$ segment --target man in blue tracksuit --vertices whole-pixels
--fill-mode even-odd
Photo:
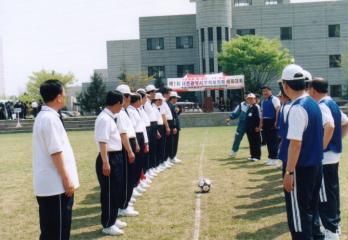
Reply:
[[[246,116],[249,106],[248,104],[245,100],[238,105],[230,115],[231,120],[232,119],[237,119],[239,116],[239,120],[232,148],[230,155],[232,157],[236,157],[236,155],[239,149],[240,145],[241,142],[245,133],[245,125],[247,114]],[[246,100],[246,95],[245,98]]]
[[[340,207],[339,178],[338,172],[340,156],[342,152],[342,136],[346,133],[348,125],[348,119],[346,115],[340,111],[339,106],[327,95],[328,91],[328,82],[322,78],[316,78],[308,83],[308,91],[311,97],[313,97],[319,104],[323,116],[324,138],[323,146],[324,148],[323,171],[323,177],[320,192],[320,197],[319,212],[322,223],[325,229],[325,239],[339,239]]]
[[[318,211],[319,197],[319,193],[322,177],[323,141],[322,115],[318,104],[309,96],[305,92],[305,78],[301,67],[293,64],[285,68],[282,75],[283,88],[285,93],[292,101],[289,109],[284,114],[284,126],[286,138],[282,140],[279,156],[283,163],[283,181],[286,205],[288,224],[291,233],[292,239],[299,240],[316,239],[316,225],[314,216]]]

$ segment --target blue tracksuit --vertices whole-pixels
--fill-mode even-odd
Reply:
[[[231,120],[232,119],[235,119],[239,117],[239,120],[232,149],[234,152],[238,152],[240,144],[242,140],[245,133],[245,125],[247,114],[248,108],[248,104],[245,102],[241,102],[230,115]]]

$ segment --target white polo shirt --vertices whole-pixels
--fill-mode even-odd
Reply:
[[[295,102],[299,99],[309,96],[305,94],[304,94],[293,101],[292,102],[288,108],[284,109],[284,118],[285,120],[288,116],[288,130],[287,139],[290,140],[295,140],[302,141],[303,137],[303,134],[306,129],[308,125],[308,115],[305,109],[300,105],[298,105],[292,106],[294,102]]]
[[[164,109],[159,107],[154,104],[153,105],[154,109],[156,110],[155,112],[156,120],[158,125],[162,125],[164,124],[162,116],[163,115],[165,114]]]
[[[131,106],[128,106],[127,110],[129,114],[129,117],[132,123],[133,128],[135,129],[136,133],[143,133],[145,143],[148,143],[148,137],[145,125],[142,119],[141,118],[139,110],[134,107],[130,105]]]
[[[145,127],[150,127],[151,125],[150,119],[149,118],[146,112],[145,111],[144,106],[142,106],[139,110],[140,115],[145,125]]]
[[[145,103],[144,108],[144,109],[146,113],[147,114],[150,121],[151,122],[157,122],[157,117],[156,113],[157,107],[152,105],[151,102],[151,100],[149,100]]]
[[[76,164],[73,152],[66,132],[57,112],[53,109],[44,105],[35,120],[33,128],[32,150],[33,164],[33,182],[34,192],[36,196],[52,196],[61,194],[65,192],[62,180],[54,163],[51,155],[62,152],[64,165],[68,175],[76,190],[79,186],[79,182]]]
[[[100,148],[99,143],[106,143],[107,145],[107,151],[109,152],[120,151],[122,150],[122,144],[120,134],[119,132],[115,121],[116,115],[112,113],[109,109],[105,108],[98,116],[95,122],[95,138],[97,145],[98,150],[100,153]]]
[[[161,106],[162,109],[163,107],[163,111],[165,114],[168,121],[173,120],[173,118],[171,110],[170,111],[169,105],[168,105],[166,100],[163,100],[163,102]]]
[[[136,136],[135,130],[134,129],[131,123],[131,121],[129,117],[124,108],[117,114],[116,113],[117,122],[117,126],[120,133],[121,134],[127,133],[128,138],[135,138]]]

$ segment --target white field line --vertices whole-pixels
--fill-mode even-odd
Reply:
[[[199,193],[197,194],[196,195],[195,214],[195,222],[194,227],[193,240],[199,240],[200,232],[201,213],[201,194]],[[203,177],[203,162],[205,154],[205,142],[207,134],[207,132],[206,132],[203,143],[201,146],[201,152],[199,162],[199,177]]]

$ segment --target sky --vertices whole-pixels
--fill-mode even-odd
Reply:
[[[23,93],[30,74],[35,71],[46,70],[53,70],[64,73],[73,72],[79,83],[88,81],[93,70],[107,67],[106,50],[106,40],[139,39],[139,30],[138,17],[143,16],[153,16],[183,14],[195,14],[195,4],[187,0],[64,0],[0,0],[0,39],[2,37],[6,95],[17,95]],[[291,2],[309,2],[314,0],[294,0]]]

